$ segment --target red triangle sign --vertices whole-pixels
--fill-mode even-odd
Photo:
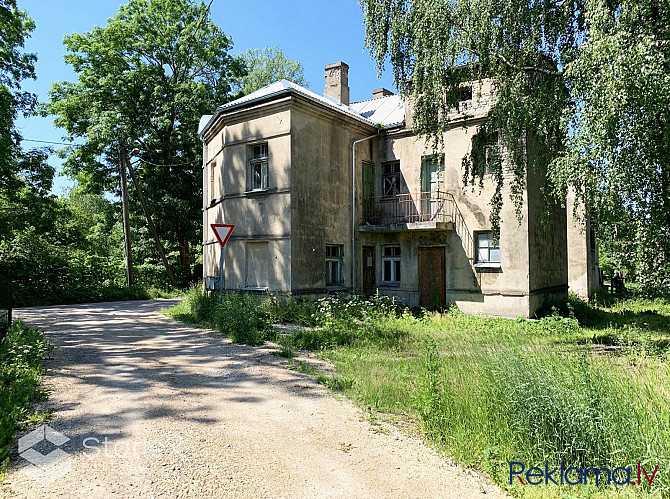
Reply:
[[[217,239],[223,248],[226,244],[235,226],[236,225],[230,224],[211,224],[211,227],[213,230]]]

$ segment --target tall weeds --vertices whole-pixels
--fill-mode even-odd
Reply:
[[[509,483],[510,461],[526,463],[527,468],[534,466],[544,468],[545,461],[551,467],[564,465],[582,468],[599,467],[628,467],[634,471],[639,461],[652,467],[658,464],[660,470],[653,483],[654,490],[670,493],[670,408],[657,383],[670,381],[665,370],[629,370],[619,359],[600,357],[542,345],[519,346],[470,351],[461,343],[459,355],[437,354],[435,344],[430,344],[423,356],[425,368],[420,373],[417,413],[428,437],[443,447],[447,453],[468,464],[481,466],[501,484]]]

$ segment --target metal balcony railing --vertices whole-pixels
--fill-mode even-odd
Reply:
[[[378,196],[366,198],[364,202],[363,217],[365,223],[373,225],[383,225],[434,221],[439,222],[453,222],[453,213],[454,200],[451,194],[441,191],[425,191],[427,192],[404,193],[391,197]]]
[[[440,190],[409,193],[402,193],[392,197],[376,196],[365,198],[363,202],[363,223],[371,225],[389,225],[425,222],[440,222],[453,223],[456,231],[461,240],[468,258],[472,258],[473,250],[473,238],[457,205],[452,194]]]

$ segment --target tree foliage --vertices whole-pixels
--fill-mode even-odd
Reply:
[[[19,114],[29,114],[34,108],[36,99],[33,94],[21,90],[21,84],[22,80],[35,77],[34,64],[37,56],[22,51],[26,39],[34,28],[34,24],[24,11],[18,9],[15,0],[0,0],[0,187],[0,191],[9,192],[14,191],[19,188],[19,179],[16,175],[25,166],[30,165],[20,161],[20,135],[15,127],[14,123]]]
[[[209,19],[209,7],[186,0],[132,0],[102,27],[97,27],[89,32],[66,36],[64,42],[68,52],[65,59],[78,76],[77,82],[54,82],[45,112],[57,115],[56,124],[67,131],[69,139],[83,141],[64,150],[66,170],[79,178],[84,187],[93,192],[109,191],[118,192],[118,144],[124,144],[137,162],[135,168],[159,233],[169,248],[179,247],[183,264],[189,265],[190,245],[199,243],[201,196],[200,160],[202,147],[196,134],[199,118],[231,98],[231,83],[244,73],[242,63],[228,54],[233,42]]]
[[[309,83],[304,79],[304,69],[301,63],[297,61],[293,61],[287,58],[278,46],[261,49],[249,49],[241,55],[242,59],[247,69],[247,74],[240,81],[239,85],[241,92],[245,95],[277,81],[283,79],[285,79],[303,86],[308,87]]]
[[[582,0],[522,2],[511,0],[362,0],[366,26],[366,43],[381,70],[390,61],[398,89],[415,101],[414,127],[419,133],[438,141],[449,124],[446,116],[461,82],[491,77],[496,81],[496,102],[482,131],[502,133],[500,152],[506,160],[498,165],[499,171],[506,164],[514,175],[496,175],[499,186],[507,181],[512,200],[519,207],[527,169],[526,144],[531,140],[537,151],[532,166],[547,174],[544,192],[564,199],[571,188],[605,240],[633,233],[637,259],[636,272],[647,284],[670,286],[670,238],[662,236],[670,231],[670,77],[670,3],[660,0]],[[493,199],[492,221],[496,224],[503,198]],[[479,173],[471,171],[473,181]]]

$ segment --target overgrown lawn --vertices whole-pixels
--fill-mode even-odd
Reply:
[[[440,313],[410,311],[388,298],[331,297],[310,303],[287,297],[266,299],[235,294],[227,295],[223,304],[201,291],[194,291],[171,314],[175,317],[211,326],[245,343],[245,328],[252,331],[250,344],[270,337],[281,343],[286,354],[301,349],[315,350],[334,363],[341,376],[321,382],[357,401],[375,417],[403,419],[415,424],[434,445],[458,462],[487,472],[496,482],[516,495],[624,495],[656,494],[670,497],[670,302],[663,299],[601,297],[598,306],[573,298],[557,307],[541,320],[484,318],[466,315],[453,309]],[[638,461],[650,472],[660,466],[651,486],[643,477],[643,484],[634,488],[616,485],[595,487],[592,475],[585,486],[523,486],[517,481],[509,484],[510,461],[524,463],[526,468],[547,466],[629,468],[636,479]],[[268,328],[272,322],[295,322],[309,327],[278,336]],[[224,330],[232,319],[234,332]]]

